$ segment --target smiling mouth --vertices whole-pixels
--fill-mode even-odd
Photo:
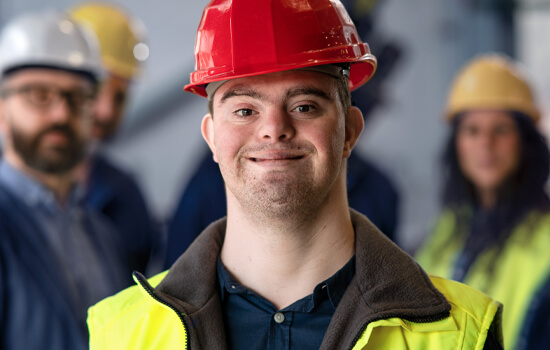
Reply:
[[[261,162],[272,161],[270,162],[280,161],[299,160],[304,158],[303,154],[298,156],[294,156],[276,157],[270,157],[262,158],[250,157],[249,159],[254,162]]]

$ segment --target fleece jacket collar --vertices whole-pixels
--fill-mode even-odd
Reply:
[[[376,320],[397,317],[415,322],[431,322],[448,317],[451,307],[447,300],[433,285],[426,274],[413,259],[388,239],[363,215],[351,210],[351,216],[356,236],[356,273],[336,310],[323,341],[321,349],[350,349],[369,322]],[[174,264],[166,276],[156,289],[155,294],[164,299],[186,315],[185,319],[191,349],[227,349],[216,269],[216,261],[221,249],[225,233],[226,221],[221,219],[209,226]]]

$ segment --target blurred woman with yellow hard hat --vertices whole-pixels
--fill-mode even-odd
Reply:
[[[546,142],[535,126],[540,116],[524,73],[518,63],[501,54],[486,54],[470,61],[457,76],[451,88],[447,104],[446,117],[452,130],[443,155],[443,209],[434,231],[418,252],[416,258],[428,272],[461,281],[486,293],[504,304],[503,331],[505,344],[507,349],[535,349],[550,348],[547,334],[549,323],[547,315],[550,310],[550,201],[545,191],[545,184],[549,174],[550,157]]]

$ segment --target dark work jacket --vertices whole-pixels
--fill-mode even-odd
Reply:
[[[186,329],[186,345],[188,349],[227,349],[220,295],[220,290],[216,270],[216,264],[224,239],[226,220],[222,219],[210,225],[174,264],[168,273],[152,278],[163,280],[153,289],[140,274],[134,275],[143,288],[130,287],[113,298],[106,299],[89,310],[88,322],[92,335],[93,349],[107,349],[116,341],[121,349],[142,348],[144,343],[153,348],[160,343],[159,338],[174,337],[180,340],[176,330]],[[385,237],[362,215],[352,210],[352,220],[356,236],[356,273],[335,312],[320,349],[350,349],[368,324],[377,320],[397,317],[421,324],[433,324],[436,328],[439,321],[447,318],[450,314],[451,306],[445,297],[432,283],[426,274],[413,259]],[[495,323],[487,338],[486,349],[500,349],[500,314],[490,316]],[[156,300],[166,314],[167,319],[156,319],[147,312],[154,306]],[[457,283],[458,293],[462,299],[462,290],[478,297],[481,293]],[[165,324],[166,328],[156,329]]]
[[[103,214],[111,220],[116,229],[120,243],[124,250],[130,275],[133,271],[145,272],[153,250],[160,247],[160,236],[156,226],[150,214],[143,196],[136,182],[132,177],[113,165],[108,159],[100,155],[96,155],[91,159],[90,170],[85,198],[86,204],[89,208]]]
[[[67,293],[68,288],[67,283],[62,274],[63,269],[51,249],[44,230],[38,223],[29,207],[0,183],[0,350],[84,350],[88,348],[88,337],[85,319],[78,319],[72,310]],[[118,244],[111,236],[111,231],[103,233],[103,228],[110,227],[104,219],[93,213],[84,213],[82,218],[96,253],[106,265],[111,266],[109,280],[113,281],[112,295],[128,284],[129,280],[119,268],[122,264]]]

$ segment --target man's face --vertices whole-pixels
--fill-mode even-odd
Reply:
[[[85,78],[69,72],[45,69],[26,69],[14,73],[3,82],[0,91],[4,92],[0,102],[0,127],[3,134],[5,158],[39,172],[50,174],[58,174],[65,173],[73,169],[82,159],[85,155],[90,127],[93,90],[92,86]]]
[[[242,207],[271,216],[283,217],[290,214],[305,213],[315,210],[329,200],[336,180],[344,174],[343,160],[347,158],[362,128],[362,115],[355,107],[350,108],[351,113],[344,113],[339,102],[335,79],[322,73],[302,71],[288,71],[266,75],[230,80],[221,86],[215,93],[213,103],[214,116],[206,115],[202,126],[203,134],[213,153],[214,159],[218,162],[228,190],[228,196],[234,196]]]
[[[518,169],[521,151],[521,138],[517,125],[509,113],[501,111],[472,111],[465,114],[458,128],[456,143],[459,164],[466,177],[481,191],[495,191]]]
[[[129,80],[112,75],[101,84],[98,94],[96,103],[94,107],[93,120],[93,138],[97,140],[103,141],[113,136],[117,130],[122,120],[127,102],[128,89],[130,84]]]

